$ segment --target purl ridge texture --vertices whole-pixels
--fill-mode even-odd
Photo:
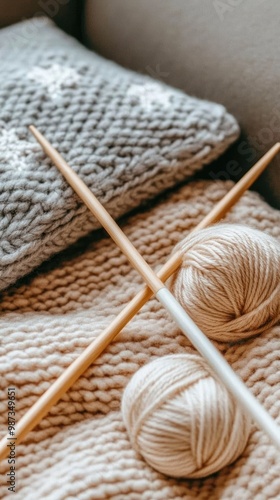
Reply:
[[[42,262],[99,226],[97,222],[42,151],[27,129],[33,123],[59,151],[97,196],[115,219],[164,190],[185,179],[220,155],[238,136],[239,128],[235,120],[223,106],[194,98],[155,80],[124,69],[86,49],[47,20],[41,18],[26,21],[0,31],[1,82],[0,87],[0,209],[2,216],[0,223],[0,289],[4,288],[32,270]]]
[[[193,500],[267,500],[280,498],[280,454],[264,434],[253,425],[248,443],[242,455],[232,464],[204,479],[176,480],[156,472],[133,449],[124,426],[120,409],[123,392],[134,373],[143,365],[164,355],[194,353],[193,348],[156,299],[152,299],[90,368],[82,376],[28,437],[17,449],[17,492],[12,498],[30,500],[38,499],[53,500],[104,500],[110,498],[114,500]],[[7,433],[7,387],[15,384],[17,393],[17,419],[19,420],[64,370],[115,317],[144,284],[109,237],[104,237],[94,242],[83,243],[84,247],[70,248],[66,255],[45,265],[41,272],[25,279],[20,286],[11,288],[2,293],[0,327],[0,425],[1,437]],[[201,182],[192,183],[178,190],[153,207],[122,222],[122,228],[151,266],[157,270],[166,262],[176,244],[188,234],[226,193],[233,186],[231,182]],[[235,344],[215,342],[230,364],[275,420],[280,424],[279,408],[280,394],[280,324],[265,332]],[[247,192],[224,220],[228,223],[242,222],[280,240],[280,212],[269,207],[256,193]],[[7,484],[0,482],[0,498],[7,500]],[[1,478],[7,471],[7,463],[3,460],[0,465]]]

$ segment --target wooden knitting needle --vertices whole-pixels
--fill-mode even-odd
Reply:
[[[26,413],[17,424],[16,431],[17,444],[19,444],[25,437],[42,419],[48,412],[86,370],[99,356],[125,326],[137,313],[149,299],[153,295],[148,287],[144,287],[126,306],[113,321],[77,358],[48,389]],[[250,187],[280,150],[280,143],[273,146],[239,182],[235,185],[201,222],[194,230],[201,229],[206,227],[222,218],[238,200],[246,190]],[[158,275],[161,280],[166,281],[180,265],[182,259],[180,253],[176,252],[161,269]],[[8,453],[7,442],[7,436],[0,441],[0,460],[6,457]],[[30,127],[31,131],[40,142],[42,137],[44,145],[44,139],[34,127]],[[56,153],[52,148],[52,152]]]
[[[164,284],[147,263],[103,206],[85,184],[51,145],[33,126],[31,128],[32,133],[69,183],[76,192],[126,256],[132,265],[139,273],[157,298],[168,311],[178,325],[200,353],[208,362],[212,368],[228,388],[242,405],[268,434],[280,445],[280,431],[271,417],[265,412],[263,408],[251,394],[243,383],[236,375],[218,351],[192,320]]]

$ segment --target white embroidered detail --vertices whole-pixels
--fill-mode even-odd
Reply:
[[[46,88],[51,98],[54,99],[61,97],[63,88],[71,87],[77,84],[81,77],[73,68],[57,64],[53,64],[53,65],[47,68],[43,68],[39,66],[35,66],[28,72],[27,77],[31,80],[35,81],[41,85]]]
[[[138,84],[132,84],[128,91],[128,96],[132,98],[136,98],[140,104],[145,110],[150,111],[154,108],[162,107],[166,108],[171,105],[170,98],[172,97],[172,93],[166,89],[161,85],[157,83],[145,83],[144,85]]]
[[[0,129],[0,165],[2,165],[6,168],[7,165],[13,170],[20,172],[24,170],[28,167],[28,158],[30,154],[40,149],[36,143],[32,143],[21,139],[17,136],[15,129]]]

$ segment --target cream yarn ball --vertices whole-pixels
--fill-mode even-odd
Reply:
[[[204,477],[217,471],[234,461],[244,450],[250,433],[251,420],[226,389],[212,374],[203,358],[195,354],[178,354],[161,357],[149,363],[136,372],[125,389],[122,401],[122,411],[124,422],[133,446],[151,466],[160,472],[173,477],[196,478]]]
[[[262,232],[249,227],[235,224],[217,224],[217,225],[191,234],[176,247],[183,255],[182,265],[172,278],[170,284],[170,290],[199,327],[206,334],[211,338],[221,341],[234,341],[246,338],[263,332],[275,324],[280,320],[280,245],[277,240]]]

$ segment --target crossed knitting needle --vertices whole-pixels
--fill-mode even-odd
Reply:
[[[45,152],[51,159],[75,191],[106,230],[147,284],[132,300],[104,331],[91,343],[37,401],[17,423],[15,437],[17,445],[21,442],[32,429],[38,424],[51,408],[67,391],[90,365],[98,357],[150,298],[154,294],[169,313],[182,331],[206,360],[216,374],[227,388],[258,425],[270,438],[275,445],[280,448],[280,430],[275,422],[232,369],[225,359],[193,321],[163,283],[175,272],[182,260],[180,252],[174,253],[168,261],[156,275],[106,210],[85,184],[60,155],[34,126],[29,126],[30,130]],[[225,196],[201,222],[194,230],[202,229],[221,219],[260,175],[280,150],[280,143],[276,143],[243,177]],[[8,434],[0,441],[0,461],[8,454]]]

